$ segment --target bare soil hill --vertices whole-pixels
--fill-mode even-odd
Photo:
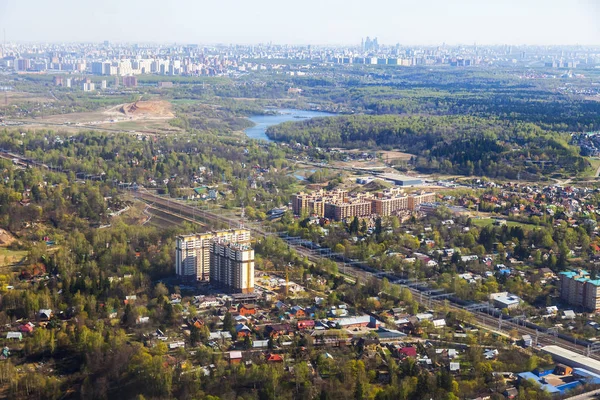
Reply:
[[[156,100],[150,101],[137,101],[133,103],[125,104],[119,106],[118,110],[123,114],[130,117],[139,118],[173,118],[174,116],[170,103],[166,101]]]
[[[13,243],[16,239],[12,234],[2,229],[0,229],[0,246],[8,246]]]

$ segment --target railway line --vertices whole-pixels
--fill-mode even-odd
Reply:
[[[551,334],[526,326],[524,321],[516,322],[505,319],[500,319],[483,311],[470,311],[477,325],[488,330],[507,336],[507,331],[514,330],[521,335],[531,335],[535,345],[541,346],[548,345],[557,345],[578,353],[585,354],[600,361],[600,356],[589,353],[588,348],[584,343],[573,342],[560,337],[556,334]],[[235,226],[239,224],[239,220],[197,209],[196,207],[185,204],[153,194],[145,190],[139,190],[133,193],[135,197],[146,202],[153,202],[154,206],[158,208],[164,207],[181,215],[191,216],[195,219],[200,219],[210,222],[217,222]],[[411,291],[414,299],[426,306],[445,306],[454,311],[464,311],[465,307],[445,300],[433,299],[426,295],[424,296],[422,291],[414,287],[405,286]],[[344,268],[346,274],[365,280],[377,275],[354,266],[339,262],[337,263]],[[298,244],[288,244],[299,254],[306,257],[313,262],[321,260],[324,256]],[[263,236],[274,235],[277,233],[266,231],[257,225],[249,225],[248,228],[256,235]]]
[[[575,352],[587,355],[592,358],[600,360],[600,356],[590,353],[589,343],[579,342],[565,335],[553,334],[532,328],[523,321],[516,323],[510,320],[500,319],[482,311],[468,310],[472,313],[477,325],[488,330],[506,335],[505,329],[515,330],[521,335],[531,335],[537,345],[558,345]],[[131,191],[134,197],[149,204],[153,210],[160,211],[168,215],[163,215],[161,219],[165,221],[172,221],[174,216],[195,223],[209,223],[219,225],[237,226],[240,220],[221,215],[154,194],[142,187],[131,185],[122,185],[130,189],[138,189]],[[414,287],[406,286],[417,301],[426,306],[440,306],[444,305],[453,310],[466,310],[463,306],[444,300],[434,299],[426,295],[425,301],[421,300],[424,292]],[[47,165],[8,151],[0,149],[0,157],[13,160],[15,164],[33,166],[50,169]],[[382,277],[353,265],[339,262],[337,263],[344,268],[344,272],[348,275],[365,280],[374,277]],[[313,262],[323,259],[323,255],[297,244],[287,242],[289,246],[294,248],[297,253]],[[250,224],[247,228],[251,230],[255,236],[262,236],[277,235],[276,232],[267,231],[261,226]]]

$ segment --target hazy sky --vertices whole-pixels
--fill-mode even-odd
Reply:
[[[459,43],[500,44],[600,44],[600,0],[290,0],[53,0],[0,0],[0,29],[6,29],[7,41],[32,41],[71,42],[94,41],[207,43],[253,43],[266,42],[298,44],[359,44],[362,36],[378,37],[382,44],[455,44]]]

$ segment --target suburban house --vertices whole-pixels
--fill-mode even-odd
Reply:
[[[242,352],[240,351],[233,351],[229,352],[229,363],[232,364],[239,364],[242,360]]]
[[[297,328],[301,330],[304,329],[313,329],[315,326],[315,321],[313,320],[301,320],[297,322]]]
[[[20,332],[8,332],[6,338],[7,339],[19,340],[20,342],[22,339],[22,333]]]
[[[416,347],[410,347],[406,346],[408,347],[404,347],[398,350],[398,355],[401,356],[401,355],[407,357],[417,357],[417,351]]]
[[[367,327],[376,328],[379,326],[379,322],[374,317],[367,315],[362,316],[341,318],[337,320],[337,324],[342,328],[346,328]]]
[[[48,309],[41,309],[38,314],[39,319],[43,321],[47,321],[51,319],[53,315],[53,314],[52,310]]]
[[[238,311],[240,315],[244,316],[251,315],[255,315],[256,313],[256,308],[254,305],[248,304],[243,304],[239,307]]]
[[[204,321],[197,317],[193,317],[189,322],[189,326],[193,326],[199,329],[203,327],[201,326],[204,326]]]
[[[290,310],[290,314],[296,318],[301,318],[306,317],[306,313],[304,309],[302,307],[298,306],[293,306]]]
[[[29,333],[33,332],[35,326],[30,322],[27,323],[19,326],[19,331],[23,333]]]
[[[283,358],[281,355],[277,354],[271,354],[273,353],[266,355],[266,361],[268,362],[275,363],[279,363],[283,362]]]
[[[238,324],[237,324],[235,328],[237,335],[238,338],[241,338],[252,335],[251,334],[251,330],[249,327],[242,323]]]
[[[291,330],[291,329],[290,325],[286,324],[273,324],[275,325],[270,325],[266,326],[265,331],[270,337],[274,337],[275,338],[279,336],[288,334]]]

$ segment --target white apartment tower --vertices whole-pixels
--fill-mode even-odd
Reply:
[[[252,292],[254,285],[254,252],[250,246],[250,231],[246,229],[233,229],[221,231],[199,234],[184,235],[176,237],[176,273],[180,278],[204,281],[212,281],[217,284],[223,285],[244,293]]]

